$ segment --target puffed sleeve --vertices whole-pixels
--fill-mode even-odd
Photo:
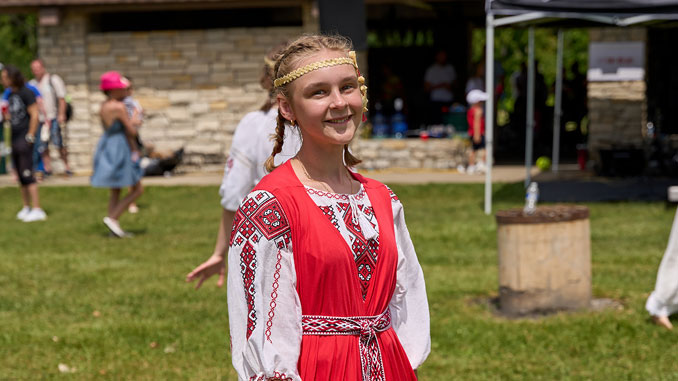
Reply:
[[[241,380],[301,380],[297,369],[302,335],[301,320],[301,305],[296,289],[296,277],[292,252],[289,223],[280,204],[271,193],[264,191],[254,191],[248,195],[236,212],[233,225],[228,256],[228,280],[227,287],[232,363]]]
[[[391,191],[392,204],[396,241],[398,252],[397,278],[395,291],[389,305],[392,318],[392,325],[407,355],[413,369],[417,369],[425,360],[430,352],[430,318],[426,291],[422,268],[419,263],[405,221],[403,207],[396,195]]]
[[[257,178],[257,168],[258,162],[254,151],[256,147],[256,139],[261,139],[251,132],[255,130],[256,116],[252,113],[245,115],[236,128],[229,155],[224,170],[224,174],[219,191],[221,198],[221,204],[224,209],[232,211],[236,211],[240,204],[256,184]]]

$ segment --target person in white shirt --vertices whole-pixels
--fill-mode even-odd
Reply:
[[[49,141],[45,144],[42,156],[45,170],[48,174],[52,172],[51,160],[49,153],[49,142],[58,148],[65,167],[65,172],[68,176],[72,174],[68,161],[68,152],[63,137],[67,119],[66,114],[66,90],[64,82],[60,76],[47,72],[44,63],[41,59],[35,59],[31,64],[31,69],[35,79],[28,82],[39,88],[44,101],[45,112],[45,116],[40,115],[40,123],[45,126],[45,131],[43,134],[49,136]]]
[[[242,202],[260,180],[268,173],[264,165],[273,150],[274,144],[271,138],[275,133],[277,122],[278,110],[274,93],[272,74],[275,57],[287,44],[282,44],[272,49],[264,59],[265,63],[260,81],[261,86],[269,93],[269,97],[259,110],[246,114],[241,120],[236,128],[228,158],[225,166],[223,179],[219,191],[221,198],[222,216],[213,253],[209,259],[197,267],[187,275],[187,281],[199,280],[195,288],[200,287],[205,280],[218,273],[219,277],[217,284],[220,288],[225,281],[225,255],[228,248],[228,242],[227,238],[231,231],[233,221],[236,211]],[[294,156],[301,145],[301,139],[297,130],[288,128],[285,134],[285,145],[282,152],[275,157],[276,164],[281,164]]]
[[[432,124],[438,124],[442,122],[442,109],[451,105],[454,100],[453,86],[456,80],[456,72],[453,66],[447,62],[447,53],[443,50],[439,50],[436,55],[434,64],[429,67],[425,74],[425,90],[429,93],[430,107],[431,105],[430,114]]]
[[[678,311],[678,212],[674,220],[667,247],[658,270],[655,287],[646,302],[646,309],[650,314],[656,324],[670,330],[674,329],[669,317]]]

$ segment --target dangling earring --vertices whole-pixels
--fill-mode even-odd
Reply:
[[[291,119],[290,124],[292,127],[296,127],[297,125],[297,124],[296,120],[292,120]]]

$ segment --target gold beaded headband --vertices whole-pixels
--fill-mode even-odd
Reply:
[[[274,87],[281,87],[310,72],[316,70],[323,68],[346,64],[353,65],[358,76],[358,81],[362,98],[363,108],[363,112],[368,112],[367,103],[367,86],[365,86],[365,78],[361,75],[359,70],[355,51],[348,51],[348,57],[342,57],[324,60],[308,64],[274,80]]]

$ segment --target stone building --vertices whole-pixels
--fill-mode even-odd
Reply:
[[[74,119],[69,123],[68,142],[71,160],[76,171],[85,173],[90,169],[93,150],[102,131],[97,115],[103,96],[98,89],[98,77],[107,70],[117,70],[132,78],[138,99],[146,111],[146,121],[141,131],[142,137],[165,149],[186,148],[182,171],[222,169],[236,125],[244,114],[260,107],[266,96],[258,84],[264,53],[273,45],[307,31],[318,31],[320,26],[319,13],[325,0],[260,0],[247,2],[238,0],[3,0],[0,4],[0,12],[36,13],[39,17],[38,52],[50,72],[63,76],[75,111]],[[396,1],[388,2],[365,0],[367,27],[382,39],[404,30],[425,37],[412,43],[405,38],[397,44],[382,44],[369,50],[370,62],[376,69],[369,72],[368,78],[378,78],[381,62],[398,64],[411,75],[402,78],[419,82],[433,55],[433,39],[451,50],[464,53],[453,56],[459,74],[464,79],[468,62],[470,22],[481,24],[483,19],[482,2],[437,1],[411,5]],[[393,166],[454,168],[463,155],[465,147],[457,142],[431,140],[427,142],[364,141],[354,144],[354,150],[365,155],[365,168],[383,168]],[[406,54],[423,57],[412,64],[401,58]],[[361,68],[365,68],[367,54],[362,54]]]
[[[259,85],[264,56],[269,48],[305,31],[318,29],[310,17],[309,1],[259,1],[256,8],[244,8],[241,1],[68,0],[10,0],[0,3],[0,9],[21,12],[36,12],[39,16],[38,39],[38,54],[45,61],[48,71],[60,74],[65,80],[74,110],[74,117],[68,127],[68,143],[72,165],[80,172],[87,172],[91,166],[92,152],[102,132],[97,110],[104,97],[98,88],[99,75],[108,70],[117,70],[132,78],[136,91],[135,95],[146,111],[145,122],[141,131],[143,138],[165,149],[185,148],[184,170],[222,168],[237,123],[245,113],[259,108],[267,97]]]
[[[258,83],[263,55],[273,45],[307,31],[318,31],[320,27],[318,6],[314,0],[260,0],[253,2],[229,0],[5,0],[0,3],[0,12],[31,12],[39,15],[38,49],[49,70],[64,77],[75,111],[74,121],[70,121],[68,139],[71,159],[77,171],[88,172],[95,145],[102,131],[96,112],[103,97],[98,88],[98,78],[104,71],[116,69],[133,79],[137,97],[147,112],[142,136],[164,149],[185,148],[185,160],[181,170],[217,170],[223,166],[236,124],[244,114],[259,107],[266,97]],[[399,75],[411,95],[409,111],[416,118],[421,109],[416,107],[422,97],[416,90],[436,48],[441,46],[456,53],[451,57],[462,84],[469,74],[470,30],[484,24],[483,1],[421,1],[416,7],[396,1],[363,0],[370,48],[361,57],[369,57],[368,76],[371,102],[379,100],[383,65],[388,64]],[[643,143],[642,131],[650,120],[664,133],[678,133],[677,115],[670,103],[677,99],[670,91],[674,65],[661,64],[670,58],[670,42],[675,41],[673,29],[629,28],[591,28],[590,41],[645,41],[648,47],[646,80],[625,82],[588,82],[589,127],[589,152],[594,160],[600,161],[599,150],[623,147],[639,148]],[[364,158],[364,168],[410,167],[453,168],[463,160],[467,147],[452,139],[358,140],[352,148]],[[404,59],[405,55],[419,58],[415,60]]]

